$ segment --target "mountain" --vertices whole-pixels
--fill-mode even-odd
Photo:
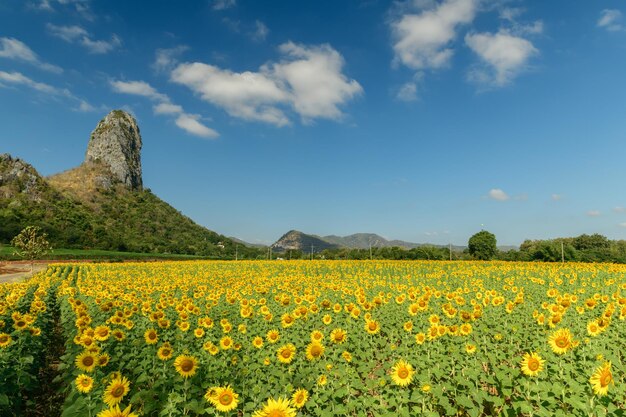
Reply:
[[[7,243],[26,225],[37,225],[43,229],[54,247],[126,250],[136,252],[181,253],[220,257],[234,256],[236,244],[240,256],[256,257],[257,250],[243,245],[197,224],[143,186],[141,166],[141,151],[142,139],[135,119],[124,111],[114,110],[98,123],[89,140],[84,162],[76,168],[45,178],[26,162],[6,154],[0,156],[0,242]]]
[[[272,246],[271,244],[272,249],[278,252],[285,252],[291,250],[299,250],[305,252],[319,252],[328,249],[339,249],[341,246],[327,241],[317,236],[305,234],[299,231],[291,230],[285,234],[277,241]]]

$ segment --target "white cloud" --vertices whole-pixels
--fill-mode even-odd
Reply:
[[[396,98],[399,100],[408,102],[417,100],[417,84],[414,82],[408,82],[403,84],[396,94]]]
[[[50,12],[54,12],[57,10],[52,5],[53,2],[62,7],[72,7],[79,15],[87,20],[94,20],[95,18],[94,14],[90,11],[89,0],[40,0],[39,4],[31,4],[30,7],[36,10]]]
[[[597,217],[601,215],[601,212],[597,210],[591,210],[586,212],[587,216],[592,217]]]
[[[154,106],[153,110],[155,114],[178,114],[183,113],[183,108],[180,106],[175,104],[164,102],[165,103],[160,103]]]
[[[255,25],[255,29],[253,33],[252,34],[252,39],[255,41],[259,42],[264,41],[269,33],[269,28],[262,22],[258,20],[256,20]]]
[[[89,33],[83,28],[79,26],[58,26],[48,23],[46,26],[50,34],[63,40],[69,43],[78,43],[86,48],[91,54],[104,54],[109,52],[121,45],[121,40],[117,35],[113,34],[110,41],[92,39]]]
[[[614,9],[605,9],[601,11],[599,20],[597,22],[597,26],[605,29],[609,31],[620,31],[626,29],[622,23],[623,17],[622,13],[618,10]]]
[[[247,120],[254,120],[281,126],[289,124],[289,119],[284,112],[284,107],[289,107],[298,114],[306,122],[318,118],[324,118],[336,120],[344,116],[339,107],[363,91],[358,82],[347,78],[342,72],[344,62],[342,56],[329,45],[313,46],[309,47],[288,42],[280,46],[279,50],[283,55],[283,59],[276,63],[269,63],[261,67],[258,72],[248,71],[239,73],[202,63],[184,63],[175,68],[171,75],[172,81],[186,86],[199,95],[204,100],[224,109],[229,115]]]
[[[454,52],[450,44],[456,36],[456,31],[458,26],[472,22],[476,13],[478,0],[444,0],[443,2],[433,6],[431,1],[426,4],[427,9],[418,14],[405,14],[390,23],[395,40],[393,47],[397,59],[406,66],[414,70],[435,69],[443,67],[447,65]]]
[[[175,122],[177,126],[186,131],[197,136],[212,138],[216,138],[220,135],[216,131],[212,129],[207,127],[198,121],[199,116],[187,114],[184,113],[179,115]]]
[[[531,57],[539,53],[531,42],[523,38],[515,36],[502,30],[496,34],[486,33],[475,33],[466,35],[465,40],[466,44],[480,57],[484,65],[483,67],[476,68],[469,73],[469,80],[483,84],[488,84],[498,86],[502,86],[511,82],[520,72],[526,68]]]
[[[215,10],[225,10],[233,7],[236,6],[237,1],[235,0],[214,0],[212,8]]]
[[[563,199],[563,195],[561,194],[553,194],[552,193],[551,198],[554,201],[558,201]]]
[[[4,84],[23,85],[40,92],[51,95],[71,97],[71,93],[65,89],[60,89],[47,84],[35,81],[19,72],[8,72],[0,71],[0,85]]]
[[[499,201],[505,201],[510,199],[510,196],[505,193],[502,189],[491,189],[488,194],[489,198]]]
[[[73,108],[73,110],[83,112],[89,112],[97,110],[95,107],[83,99],[76,97],[72,92],[65,88],[58,88],[48,84],[36,81],[18,72],[8,72],[0,71],[0,87],[4,87],[8,85],[19,86],[17,85],[25,86],[39,92],[55,98],[63,98],[71,100],[78,103],[78,106]]]
[[[169,100],[167,96],[160,93],[155,89],[147,83],[142,81],[127,81],[129,82],[111,80],[110,83],[113,88],[115,92],[137,95],[149,98],[153,100],[168,102]]]
[[[618,226],[626,228],[626,222],[623,222],[618,224],[620,225]]]
[[[621,206],[617,206],[613,208],[613,211],[617,213],[626,213],[626,207]]]
[[[189,49],[189,47],[185,45],[180,45],[173,48],[157,49],[155,54],[156,56],[155,61],[152,66],[156,72],[161,72],[170,71],[178,62],[178,57],[183,53]]]
[[[40,59],[35,52],[22,42],[15,38],[1,37],[0,40],[0,57],[29,63],[38,67],[43,70],[54,73],[62,73],[63,69],[55,65],[49,64],[42,61]]]
[[[202,137],[215,138],[219,136],[216,131],[204,125],[199,121],[200,116],[192,114],[185,113],[182,107],[171,102],[170,98],[166,95],[159,92],[149,84],[143,81],[125,81],[111,80],[110,84],[114,91],[121,93],[135,95],[145,97],[156,103],[153,107],[154,114],[159,115],[179,116],[175,120],[175,125],[191,134]]]

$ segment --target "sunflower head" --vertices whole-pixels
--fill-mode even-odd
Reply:
[[[103,398],[105,403],[111,407],[115,406],[119,404],[123,398],[129,391],[130,382],[127,378],[122,376],[118,376],[111,381],[105,390]]]
[[[186,355],[179,355],[175,360],[174,365],[176,370],[183,378],[187,378],[194,375],[197,369],[198,363],[197,359],[195,357]]]
[[[543,369],[543,366],[545,362],[536,352],[524,354],[522,361],[520,362],[520,366],[522,371],[525,375],[533,377],[538,375]]]
[[[403,360],[401,360],[396,363],[392,369],[391,374],[392,379],[395,384],[403,387],[409,385],[411,382],[415,373],[415,371],[411,364]]]

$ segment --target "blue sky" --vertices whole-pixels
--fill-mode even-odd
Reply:
[[[13,0],[0,2],[0,152],[8,152],[33,164],[43,175],[50,175],[81,164],[91,130],[110,109],[123,108],[135,114],[142,132],[144,185],[194,220],[215,231],[252,242],[273,242],[291,228],[321,235],[374,232],[390,238],[421,242],[465,244],[470,235],[484,228],[496,234],[499,244],[518,244],[527,239],[548,238],[598,232],[616,239],[626,239],[626,3],[620,1],[419,0],[402,2],[365,1],[278,1],[248,2],[241,0],[163,1]]]

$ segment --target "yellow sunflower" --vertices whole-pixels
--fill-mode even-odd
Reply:
[[[131,406],[129,405],[125,410],[121,410],[117,404],[115,407],[112,407],[107,410],[104,410],[98,413],[97,417],[138,417],[137,414],[131,412]]]
[[[196,358],[192,356],[183,355],[179,355],[174,361],[174,365],[177,372],[184,378],[192,376],[196,373],[197,365],[198,367],[198,362]]]
[[[587,324],[587,331],[590,336],[596,336],[602,332],[602,328],[598,324],[597,320],[593,320]]]
[[[9,334],[5,333],[0,333],[0,346],[1,348],[5,348],[11,344],[12,340],[12,338]]]
[[[229,336],[225,336],[221,338],[220,342],[220,346],[222,350],[227,350],[232,348],[233,346],[233,339]]]
[[[311,341],[314,342],[320,342],[323,340],[324,336],[322,332],[318,330],[314,330],[311,334]]]
[[[227,412],[232,410],[236,408],[238,404],[238,395],[229,385],[225,387],[212,387],[208,389],[205,395],[205,399],[211,403],[218,411],[223,412]]]
[[[89,376],[85,374],[81,374],[75,379],[75,383],[76,387],[79,391],[83,393],[87,393],[91,391],[93,387],[93,385],[94,379]]]
[[[347,332],[344,330],[340,328],[336,328],[331,332],[330,337],[330,338],[333,343],[340,344],[344,343],[347,339]]]
[[[122,399],[129,391],[129,387],[130,383],[126,377],[120,376],[112,380],[107,387],[104,392],[103,398],[105,403],[111,407],[112,407],[120,403]]]
[[[426,339],[426,335],[425,334],[420,332],[415,335],[415,340],[418,345],[420,345],[424,343]]]
[[[260,349],[263,345],[264,343],[262,338],[258,336],[257,336],[253,339],[252,344],[255,348]]]
[[[377,321],[373,320],[369,320],[365,323],[364,327],[366,331],[370,334],[377,334],[380,330],[380,326]]]
[[[321,343],[317,342],[313,342],[309,343],[306,349],[306,356],[307,360],[312,361],[320,358],[323,354],[325,350],[325,348]]]
[[[611,362],[606,362],[605,364],[597,368],[588,381],[591,383],[593,390],[596,395],[602,396],[607,395],[609,386],[613,381],[613,377],[611,369]]]
[[[253,417],[295,417],[297,410],[291,407],[288,400],[284,398],[280,398],[276,400],[269,398],[267,402],[262,409],[254,412]]]
[[[173,354],[173,351],[171,347],[168,343],[166,343],[158,349],[157,354],[157,355],[160,360],[167,360],[171,358]]]
[[[296,349],[294,345],[292,344],[286,344],[279,348],[277,352],[277,356],[278,360],[282,363],[289,364],[293,359],[295,355]]]
[[[307,401],[309,397],[309,392],[305,389],[301,388],[301,389],[296,390],[292,396],[291,401],[294,407],[298,409],[303,407]]]
[[[477,346],[473,344],[466,344],[465,349],[466,353],[471,354],[475,353]]]
[[[344,351],[342,354],[342,356],[347,363],[348,361],[348,363],[352,361],[352,356],[349,351]]]
[[[269,331],[268,331],[266,335],[266,338],[269,343],[275,343],[279,340],[280,336],[280,334],[277,329],[273,329]]]
[[[415,373],[415,371],[411,364],[403,360],[401,360],[396,363],[392,369],[392,373],[391,375],[392,379],[395,384],[403,387],[409,385],[411,382]]]
[[[537,353],[533,352],[524,354],[522,361],[520,363],[521,369],[524,374],[532,377],[536,376],[543,370],[543,366],[545,362]]]
[[[156,344],[158,340],[158,335],[155,329],[148,329],[144,334],[145,342],[148,344]]]
[[[552,334],[549,338],[549,344],[552,350],[559,355],[564,354],[574,346],[573,337],[569,329],[559,329]]]
[[[76,358],[75,363],[78,368],[83,371],[87,372],[91,372],[95,369],[98,364],[98,355],[94,353],[85,350]]]

